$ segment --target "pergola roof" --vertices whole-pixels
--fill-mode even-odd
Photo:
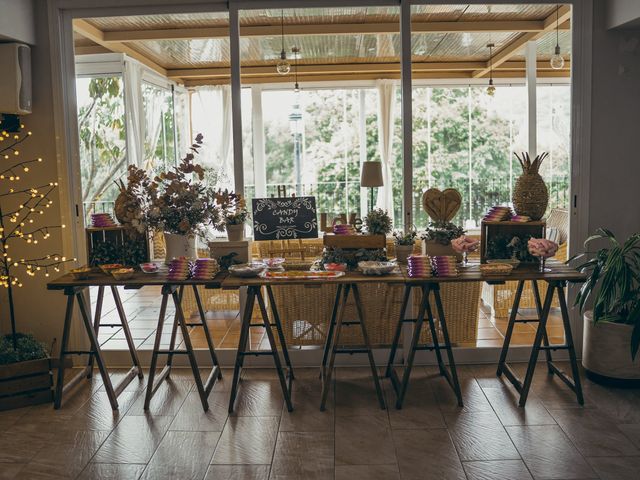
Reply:
[[[252,10],[240,12],[242,83],[257,83],[291,81],[288,77],[278,76],[275,71],[281,48],[281,13],[284,18],[285,48],[293,65],[291,46],[299,47],[298,71],[301,81],[389,78],[398,78],[400,73],[399,9],[395,7]],[[414,78],[480,78],[489,74],[489,43],[495,44],[493,63],[495,77],[524,77],[523,47],[529,40],[537,43],[539,75],[548,76],[569,76],[569,60],[562,71],[553,71],[548,62],[556,43],[556,5],[493,5],[421,5],[412,7],[412,57]],[[186,85],[229,83],[229,63],[228,14],[223,12],[89,18],[74,21],[76,54],[112,51],[126,53],[164,75]],[[560,27],[559,42],[566,61],[571,52],[570,6],[561,5],[558,12]]]

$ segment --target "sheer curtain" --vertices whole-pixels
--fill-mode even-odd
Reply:
[[[393,153],[393,138],[395,117],[395,113],[394,109],[396,88],[393,80],[378,80],[376,83],[378,91],[378,145],[381,158],[384,187],[379,188],[375,207],[385,209],[393,219],[393,196],[392,175]]]
[[[191,99],[192,131],[194,136],[201,132],[205,138],[198,161],[204,165],[216,168],[220,172],[219,187],[234,189],[234,179],[232,145],[231,88],[227,85],[223,86],[206,86],[198,87],[193,91]]]
[[[143,67],[138,63],[134,61],[125,60],[124,69],[124,96],[126,124],[126,141],[129,164],[141,167],[143,163],[144,156],[142,122],[141,123],[142,111],[142,99],[141,92]]]
[[[146,170],[151,170],[157,167],[154,156],[158,142],[160,138],[162,123],[165,111],[165,92],[161,89],[157,87],[149,85],[145,85],[145,107],[144,111],[145,119],[145,155],[144,164]]]

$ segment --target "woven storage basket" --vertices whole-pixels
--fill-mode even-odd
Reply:
[[[450,340],[456,346],[476,346],[479,312],[479,303],[482,282],[465,282],[457,283],[441,284],[440,292]],[[428,323],[425,322],[421,336],[420,343],[430,343],[432,338]],[[419,295],[414,295],[414,306],[416,317],[419,307]],[[431,294],[432,311],[434,318],[438,318],[433,298]],[[439,338],[441,338],[439,322],[435,322]]]
[[[327,284],[317,287],[291,286],[274,286],[273,290],[276,303],[285,334],[286,340],[289,346],[319,346],[324,344],[328,325],[332,312],[337,286]],[[399,316],[402,299],[402,287],[376,283],[359,285],[359,290],[363,305],[365,321],[371,344],[377,346],[385,346],[391,343],[396,323]],[[343,327],[339,344],[350,345],[362,344],[361,329],[357,326]],[[357,318],[352,295],[350,294],[344,318],[350,320]]]

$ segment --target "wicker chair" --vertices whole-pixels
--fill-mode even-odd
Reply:
[[[497,318],[508,317],[512,305],[518,282],[513,281],[500,285],[493,285],[483,284],[482,293],[482,299],[484,304],[491,308],[492,315]],[[567,246],[569,219],[568,211],[565,209],[554,209],[550,212],[547,222],[547,235],[553,234],[559,244],[559,248],[554,258],[564,262],[567,258]],[[535,301],[530,284],[527,282],[523,290],[520,302],[520,308],[535,308]],[[543,299],[545,294],[547,285],[544,281],[539,283],[540,294]],[[559,307],[557,299],[555,297],[552,306]]]

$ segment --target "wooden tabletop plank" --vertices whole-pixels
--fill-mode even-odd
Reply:
[[[112,275],[103,273],[93,273],[89,274],[88,278],[83,280],[75,280],[71,274],[66,274],[48,283],[47,290],[63,290],[67,288],[74,288],[102,286],[123,286],[126,288],[138,288],[146,286],[183,285],[197,285],[212,289],[217,288],[221,288],[222,282],[227,273],[220,273],[210,280],[196,280],[190,279],[181,281],[171,280],[167,280],[167,272],[160,272],[153,274],[146,274],[142,272],[135,272],[132,278],[128,280],[116,280]]]

